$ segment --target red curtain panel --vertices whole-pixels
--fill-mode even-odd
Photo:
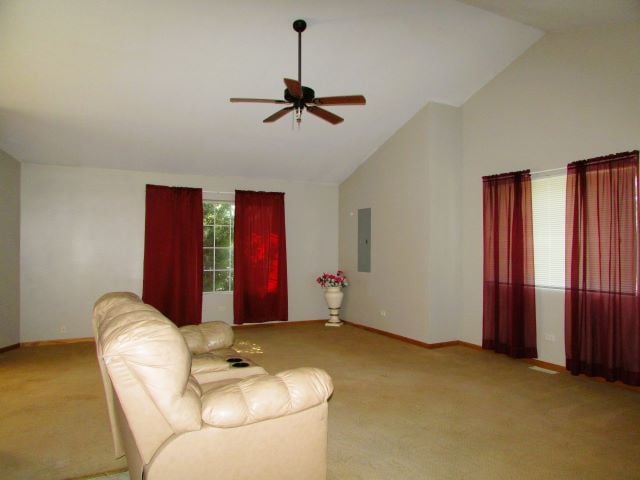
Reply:
[[[638,227],[640,218],[638,214],[638,151],[633,151],[568,164],[566,198],[566,247],[565,340],[567,370],[576,375],[582,373],[592,376],[600,376],[610,381],[620,380],[631,385],[640,385],[640,316],[638,288],[639,257],[638,252]]]
[[[288,302],[284,194],[271,192],[236,191],[235,199],[234,248],[234,322],[238,324],[288,320]]]
[[[529,170],[518,172],[483,177],[483,246],[484,250],[483,319],[483,348],[490,349],[517,358],[530,358],[537,357],[536,337],[536,320],[531,185]]]
[[[201,323],[202,311],[203,237],[203,209],[201,189],[147,185],[146,190],[145,242],[143,284],[143,301],[155,307],[178,326]]]

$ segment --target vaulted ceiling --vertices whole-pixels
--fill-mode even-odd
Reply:
[[[0,0],[0,148],[23,162],[227,176],[247,176],[334,183],[340,182],[430,100],[459,106],[544,34],[535,26],[558,30],[548,9],[536,17],[526,1],[472,0],[297,0],[215,0],[90,0]],[[230,104],[229,97],[282,98],[284,77],[297,77],[297,36],[290,24],[299,17],[309,23],[302,40],[302,83],[315,89],[317,96],[364,94],[368,105],[329,108],[346,119],[336,127],[306,113],[300,129],[294,128],[290,115],[270,125],[261,121],[280,107],[266,104]],[[624,0],[608,0],[628,7],[631,12],[634,5]]]

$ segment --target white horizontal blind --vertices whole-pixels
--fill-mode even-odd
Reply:
[[[535,279],[536,286],[554,288],[565,288],[565,230],[566,174],[551,176],[544,176],[532,179],[532,201]]]

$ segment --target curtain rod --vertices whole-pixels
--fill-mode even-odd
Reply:
[[[536,171],[530,173],[532,176],[537,175],[545,174],[549,173],[553,173],[562,171],[566,171],[566,167],[560,167],[558,168],[548,169],[544,170]]]
[[[204,190],[203,188],[203,193],[210,194],[235,194],[235,191],[230,192],[220,191],[214,191]]]
[[[548,169],[537,171],[524,170],[520,172],[527,171],[529,172],[529,175],[533,177],[542,175],[562,172],[566,172],[566,167],[560,167],[558,168]],[[483,176],[483,178],[491,178],[512,175],[519,172],[515,172],[507,172],[491,175]]]
[[[632,150],[634,151],[623,152],[592,158],[583,160],[579,160],[579,162],[583,162],[590,161],[588,162],[599,161],[610,161],[625,157],[636,155],[638,154],[638,150]],[[567,167],[558,168],[543,170],[535,172],[531,172],[531,175],[558,172],[562,170],[566,171]],[[571,163],[576,163],[575,161]]]

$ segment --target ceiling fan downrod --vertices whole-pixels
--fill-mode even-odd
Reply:
[[[298,81],[299,85],[302,85],[301,76],[301,40],[302,34],[306,29],[307,24],[304,20],[298,19],[293,22],[293,28],[298,34]],[[301,124],[301,119],[303,107],[302,102],[299,102],[295,109],[295,119],[299,126],[300,122]]]

